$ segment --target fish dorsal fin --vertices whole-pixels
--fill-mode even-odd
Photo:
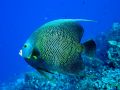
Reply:
[[[58,21],[58,20],[62,22],[70,22],[68,21],[73,22],[98,22],[94,20],[84,19],[59,19],[54,21]]]
[[[70,34],[75,40],[80,42],[83,35],[84,30],[82,26],[81,26],[79,22],[96,22],[94,20],[82,19],[56,19],[58,20],[54,20],[49,22],[44,25],[45,28],[45,26],[50,27],[50,26],[56,28],[58,29],[56,30],[62,30],[60,29],[65,30],[69,32],[66,32],[66,34]]]

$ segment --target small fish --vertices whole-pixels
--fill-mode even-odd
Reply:
[[[82,19],[59,19],[57,20],[51,21],[43,25],[35,31],[32,34],[25,43],[21,50],[20,50],[19,54],[24,58],[26,62],[38,71],[43,74],[45,72],[53,74],[56,72],[58,73],[74,75],[81,75],[85,67],[85,65],[82,59],[81,54],[85,54],[90,57],[93,57],[95,53],[96,49],[96,45],[94,41],[92,40],[90,40],[82,44],[80,42],[83,35],[84,30],[82,26],[77,22],[82,21],[90,21],[96,22],[92,20]]]
[[[120,42],[114,41],[115,40],[111,40],[107,42],[110,43],[108,44],[119,47],[120,49]]]

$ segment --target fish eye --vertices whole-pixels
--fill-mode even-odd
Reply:
[[[24,47],[25,48],[28,46],[25,44]]]

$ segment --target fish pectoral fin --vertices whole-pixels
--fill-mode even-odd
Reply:
[[[33,57],[36,61],[38,58],[38,57],[34,55]]]

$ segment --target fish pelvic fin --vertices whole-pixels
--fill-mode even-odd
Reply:
[[[84,43],[83,44],[83,51],[86,55],[90,57],[94,57],[96,50],[96,45],[94,41],[92,40],[90,40]]]
[[[56,80],[54,79],[48,74],[49,72],[48,72],[41,70],[36,70],[42,75],[43,75],[46,79],[52,83],[56,83]],[[54,74],[52,73],[50,73],[50,74]]]

